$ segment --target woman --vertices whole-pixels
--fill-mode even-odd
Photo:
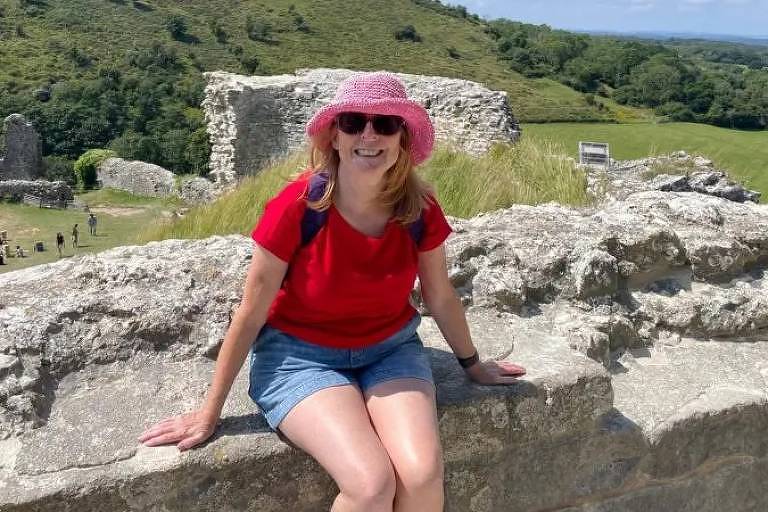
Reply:
[[[341,84],[333,101],[315,114],[306,127],[312,143],[310,171],[299,176],[270,201],[252,235],[255,245],[242,300],[221,346],[211,387],[201,410],[165,420],[146,431],[138,440],[150,446],[175,442],[182,451],[206,440],[213,432],[228,391],[246,356],[251,350],[250,395],[260,406],[270,426],[296,446],[310,454],[331,474],[340,489],[331,511],[440,511],[443,506],[443,467],[435,405],[435,391],[428,358],[416,332],[420,317],[407,300],[418,273],[424,301],[470,379],[482,384],[512,383],[525,369],[508,362],[479,362],[459,299],[448,280],[443,243],[451,230],[428,187],[414,174],[414,167],[430,156],[435,132],[425,109],[407,98],[403,84],[392,74],[379,72],[355,75]]]

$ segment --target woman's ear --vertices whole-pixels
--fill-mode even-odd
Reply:
[[[337,151],[339,150],[339,131],[336,127],[336,123],[335,123],[331,126],[331,130],[329,134],[330,135],[331,143],[331,147]]]
[[[338,131],[334,129],[332,129],[330,142],[333,149],[338,151]]]

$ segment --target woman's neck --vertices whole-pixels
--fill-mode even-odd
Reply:
[[[383,183],[383,177],[379,175],[343,171],[340,169],[338,173],[337,189],[334,203],[339,210],[357,215],[391,214],[389,210],[380,204],[379,196]]]

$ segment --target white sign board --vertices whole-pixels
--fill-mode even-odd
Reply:
[[[588,165],[601,166],[606,168],[610,168],[610,153],[608,143],[588,142],[579,141],[579,163]]]

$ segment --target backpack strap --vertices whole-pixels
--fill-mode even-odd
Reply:
[[[302,218],[301,225],[301,245],[306,246],[320,230],[327,220],[327,210],[323,211],[318,211],[311,208],[307,207]],[[317,173],[310,176],[306,198],[311,201],[316,201],[320,199],[325,192],[328,182],[328,177],[327,173]]]
[[[311,208],[307,207],[303,215],[301,222],[301,245],[306,246],[316,236],[319,231],[326,223],[328,211],[318,211]],[[317,201],[324,195],[328,182],[328,173],[318,173],[312,175],[309,180],[306,198],[311,201]],[[422,215],[415,221],[409,225],[409,233],[417,247],[418,247],[423,237],[425,226],[423,212]]]
[[[425,227],[424,216],[423,210],[418,219],[409,225],[409,232],[417,247],[417,249],[423,237]]]

